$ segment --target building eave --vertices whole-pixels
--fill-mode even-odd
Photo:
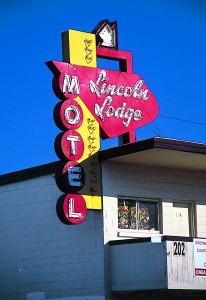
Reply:
[[[154,138],[143,140],[99,151],[99,157],[101,162],[105,161],[109,161],[117,163],[137,164],[182,169],[187,169],[206,172],[206,144],[165,138],[154,137]],[[0,186],[12,183],[26,180],[55,173],[61,161],[56,161],[47,164],[41,165],[6,174],[0,175]]]
[[[58,161],[54,162],[49,163],[21,170],[5,174],[1,175],[0,176],[0,186],[17,182],[31,179],[42,176],[49,175],[56,172],[58,165],[59,167],[60,162]]]
[[[155,166],[173,168],[184,169],[188,169],[200,171],[206,171],[206,144],[165,138],[154,137],[154,138],[149,139],[135,142],[135,143],[126,144],[113,148],[100,151],[100,161],[108,161],[119,163],[135,164]]]

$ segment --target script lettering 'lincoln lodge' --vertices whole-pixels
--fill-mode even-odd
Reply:
[[[143,80],[139,80],[135,83],[134,87],[121,85],[117,86],[114,84],[109,84],[109,78],[108,78],[105,70],[100,71],[100,72],[96,82],[90,79],[89,87],[89,91],[94,94],[96,94],[99,99],[101,95],[107,94],[107,96],[101,106],[96,103],[94,109],[94,114],[98,117],[103,121],[105,121],[104,115],[108,118],[113,117],[123,119],[123,126],[128,127],[132,119],[136,122],[141,120],[143,118],[141,109],[136,110],[132,108],[127,108],[126,110],[127,103],[123,102],[121,107],[116,108],[111,105],[113,100],[112,96],[116,95],[117,96],[128,98],[132,95],[134,99],[141,99],[145,101],[149,99],[148,89],[142,89],[144,82]],[[80,94],[81,91],[78,76],[65,75],[62,89],[63,93],[69,93]],[[101,81],[104,84],[100,85]]]
[[[148,93],[148,89],[141,89],[144,83],[144,81],[142,80],[138,80],[133,88],[129,86],[124,87],[123,85],[118,86],[118,88],[114,83],[113,85],[104,83],[101,86],[99,85],[101,81],[105,82],[109,82],[109,78],[106,75],[106,71],[102,70],[99,74],[96,83],[94,81],[90,80],[90,92],[95,93],[99,98],[101,94],[105,94],[113,96],[114,95],[120,96],[124,96],[126,98],[130,98],[128,97],[133,96],[133,98],[138,99],[148,100],[149,96]],[[64,78],[62,90],[63,93],[71,93],[80,94],[80,86],[78,76],[75,76],[65,75]]]
[[[95,104],[95,115],[99,117],[102,121],[106,120],[104,118],[104,113],[108,118],[114,116],[115,118],[126,119],[126,121],[123,120],[123,125],[126,127],[128,127],[131,121],[131,120],[133,116],[134,121],[138,121],[142,119],[143,118],[141,110],[135,110],[132,108],[128,108],[126,111],[126,107],[127,103],[125,101],[122,105],[122,106],[115,109],[114,107],[109,104],[111,104],[113,99],[112,98],[111,96],[107,96],[104,101],[101,107],[97,104]],[[105,107],[108,106],[107,108]]]
[[[103,83],[101,87],[99,85],[101,81],[105,82],[109,82],[109,78],[106,75],[106,71],[102,70],[99,74],[99,75],[97,80],[95,84],[91,79],[90,82],[90,90],[92,93],[96,93],[97,96],[100,97],[100,94],[108,94],[112,96],[115,95],[119,96],[123,96],[126,98],[132,96],[136,99],[138,99],[142,98],[143,100],[147,100],[149,97],[148,93],[148,89],[144,90],[140,88],[143,86],[144,82],[143,80],[138,80],[133,88],[129,86],[124,87],[123,85],[118,86],[117,88],[115,84],[112,85],[110,84]]]

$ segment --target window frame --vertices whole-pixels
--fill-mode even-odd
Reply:
[[[124,196],[121,195],[117,196],[117,222],[118,232],[118,236],[121,236],[121,233],[128,233],[132,234],[132,233],[136,234],[139,233],[144,234],[142,233],[149,234],[147,233],[154,234],[161,234],[163,233],[162,219],[162,203],[161,199],[157,198],[149,197],[138,197]],[[122,228],[119,228],[119,218],[118,214],[119,202],[120,200],[125,201],[135,201],[136,203],[149,202],[157,204],[157,230],[155,229],[150,229],[146,230],[142,229]]]

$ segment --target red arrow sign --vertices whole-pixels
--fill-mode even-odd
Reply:
[[[146,85],[144,81],[139,75],[109,70],[72,65],[64,62],[51,61],[51,62],[46,63],[54,74],[53,89],[57,96],[61,99],[71,98],[71,94],[75,94],[81,98],[92,114],[99,123],[105,135],[111,138],[125,133],[152,122],[156,117],[158,113],[158,105],[157,101],[152,93]]]

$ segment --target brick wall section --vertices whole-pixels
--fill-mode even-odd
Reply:
[[[56,186],[53,174],[0,186],[0,298],[2,300],[26,300],[29,293],[37,293],[36,295],[45,295],[45,299],[59,299],[63,297],[69,297],[65,299],[78,299],[77,296],[95,299],[104,299],[104,260],[103,237],[103,224],[102,211],[95,211],[89,210],[85,221],[79,225],[68,226],[61,223],[56,214],[56,202],[61,193]]]
[[[169,169],[158,167],[135,165],[118,164],[107,161],[103,163],[103,191],[104,221],[104,226],[105,244],[110,240],[118,239],[117,234],[118,230],[117,209],[117,199],[118,195],[123,196],[137,197],[156,198],[161,199],[162,203],[162,219],[163,235],[172,235],[173,229],[172,207],[173,207],[172,201],[176,199],[188,201],[194,201],[196,208],[197,236],[200,237],[206,237],[206,173],[187,170]],[[140,234],[137,236],[145,236],[144,234]]]

